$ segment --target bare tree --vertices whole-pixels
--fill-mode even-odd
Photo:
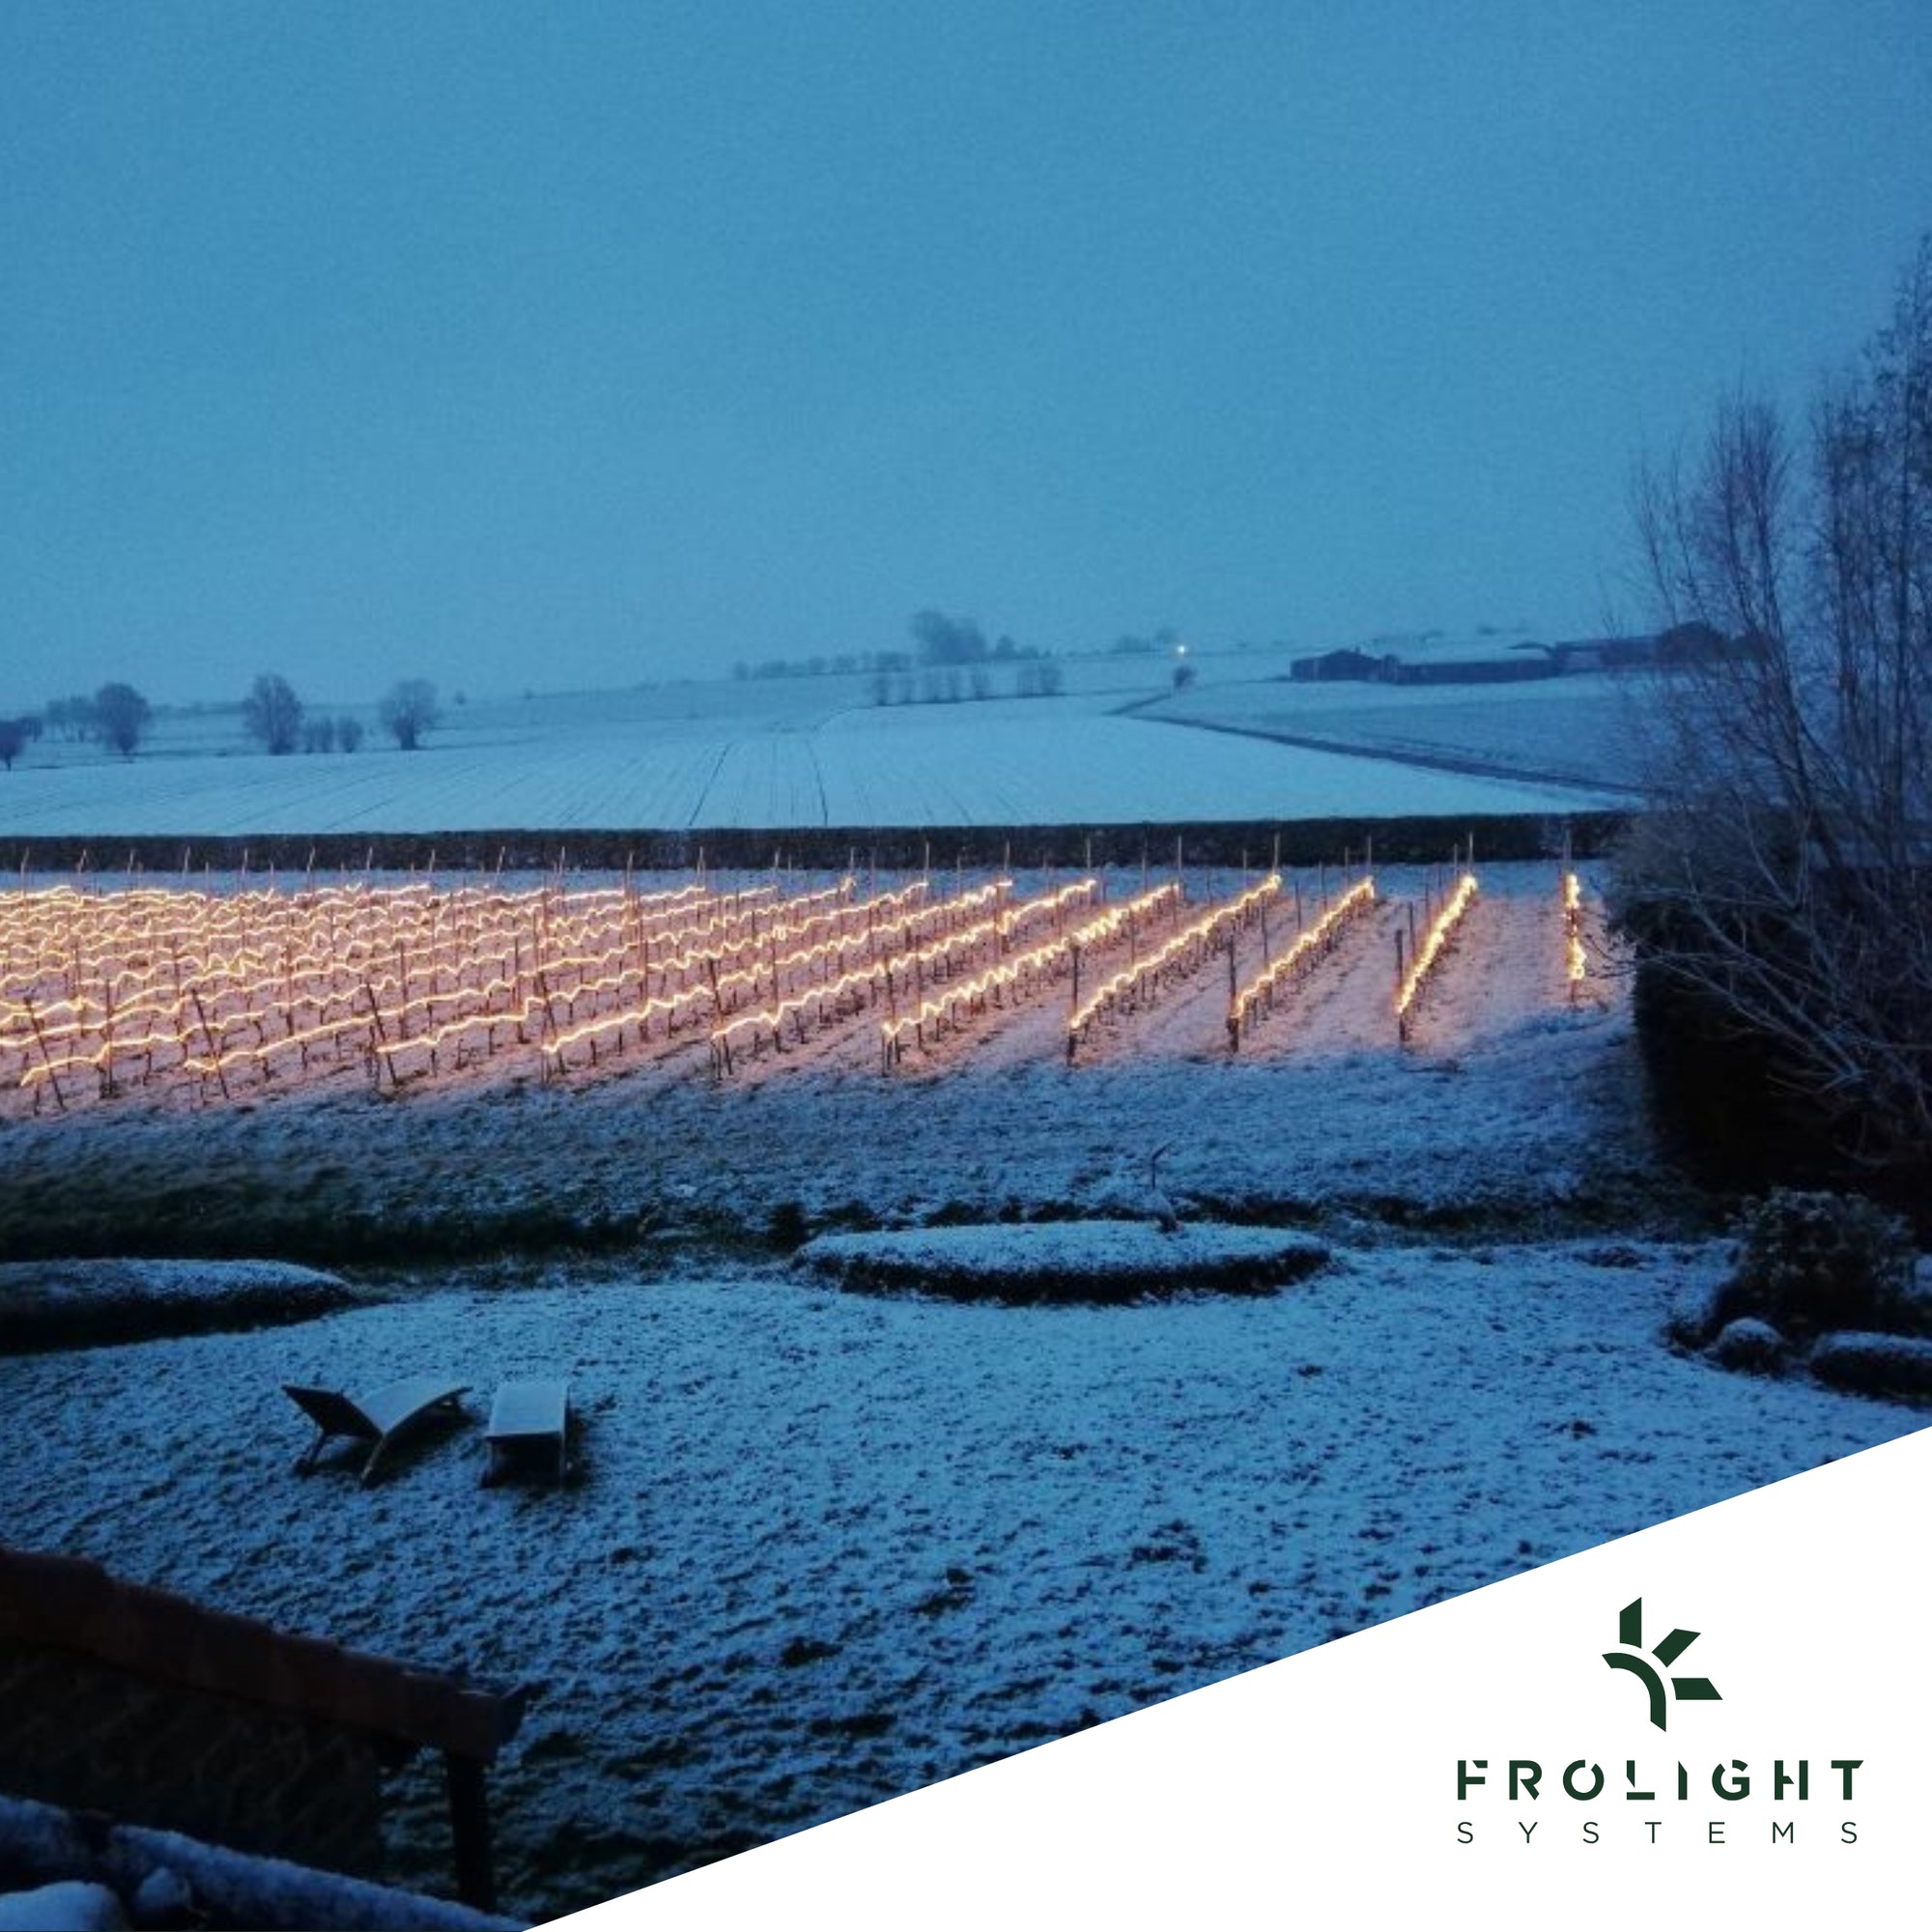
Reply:
[[[24,749],[29,740],[28,721],[21,719],[0,719],[0,765],[11,771],[13,763]]]
[[[1657,672],[1646,714],[1648,811],[1623,857],[1617,890],[1619,918],[1652,960],[1736,1028],[1768,1043],[1788,1083],[1815,1099],[1846,1153],[1879,1167],[1923,1158],[1932,1135],[1932,236],[1901,280],[1893,320],[1795,433],[1769,403],[1738,398],[1719,409],[1697,456],[1640,472],[1633,496],[1645,579],[1665,622],[1707,624],[1731,642]]]
[[[412,751],[418,748],[421,738],[440,723],[440,717],[437,689],[433,683],[420,679],[409,679],[394,685],[382,701],[379,714],[383,725],[395,739],[401,750]]]
[[[360,720],[352,715],[344,714],[337,719],[335,724],[335,741],[340,750],[346,753],[353,753],[359,749],[364,735],[364,727]]]
[[[44,708],[44,718],[48,727],[57,730],[63,738],[71,741],[87,738],[95,728],[94,700],[84,696],[76,695],[52,700]]]
[[[301,738],[304,706],[287,680],[279,674],[267,673],[257,676],[242,707],[244,729],[271,754],[282,755],[293,752]]]
[[[97,690],[92,706],[95,726],[103,740],[123,756],[131,758],[152,718],[152,708],[145,696],[132,687],[123,682],[110,682]]]

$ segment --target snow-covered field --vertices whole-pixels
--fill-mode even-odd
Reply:
[[[1163,701],[1142,715],[1177,723],[1318,742],[1364,754],[1452,765],[1473,772],[1512,772],[1616,791],[1634,784],[1642,765],[1642,711],[1651,687],[1642,676],[1598,672],[1507,685],[1447,685],[1424,688],[1353,682],[1252,684],[1234,687],[1208,682]]]
[[[1217,733],[1179,729],[1163,718],[1276,724],[1301,714],[1308,689],[1272,681],[1273,660],[1204,660],[1201,688],[1146,715],[1122,709],[1162,697],[1167,665],[1101,660],[1070,665],[1065,696],[877,706],[865,677],[839,675],[469,702],[413,754],[371,736],[358,753],[270,757],[250,749],[234,715],[165,718],[138,757],[126,762],[87,747],[43,742],[0,779],[0,835],[183,835],[439,831],[491,826],[574,829],[1087,823],[1571,810],[1617,801],[1597,771],[1551,758],[1548,718],[1529,696],[1546,685],[1489,689],[1472,708],[1455,692],[1439,707],[1447,733],[1470,738],[1489,776]],[[1560,735],[1580,744],[1614,694],[1577,678]]]
[[[820,1215],[857,1198],[884,1212],[976,1202],[989,1215],[1009,1202],[1109,1208],[1159,1142],[1174,1140],[1162,1175],[1175,1188],[1300,1199],[1550,1196],[1563,1190],[1587,1147],[1600,1170],[1628,1153],[1629,1129],[1595,1126],[1587,1076],[1605,1033],[1623,1035],[1622,981],[1601,970],[1573,1009],[1566,982],[1557,867],[1524,863],[1484,868],[1484,889],[1413,1014],[1414,1051],[1398,1053],[1392,1009],[1394,950],[1428,881],[1416,867],[1384,870],[1381,904],[1348,929],[1331,956],[1251,1031],[1230,1065],[1225,953],[1138,1009],[1095,1022],[1067,1065],[1064,981],[929,1037],[889,1077],[881,1072],[875,1009],[737,1061],[721,1083],[701,1026],[648,1041],[544,1085],[535,1047],[375,1093],[355,1061],[319,1066],[313,1080],[238,1089],[232,1106],[205,1083],[172,1081],[105,1100],[79,1093],[65,1115],[43,1108],[13,1142],[0,1188],[0,1236],[87,1221],[102,1203],[155,1203],[188,1240],[233,1215],[452,1216],[537,1205],[624,1218],[647,1217],[668,1200],[753,1221],[788,1199]],[[1259,970],[1264,940],[1258,925],[1238,936],[1236,976]],[[1191,875],[1203,900],[1227,895],[1239,874]],[[1315,874],[1293,879],[1312,918]],[[1125,947],[1089,960],[1090,983]],[[1469,1049],[1481,1049],[1486,1077],[1469,1078]],[[1273,923],[1277,946],[1292,926],[1284,907]]]

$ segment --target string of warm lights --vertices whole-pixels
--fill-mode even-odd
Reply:
[[[341,969],[373,948],[340,944],[349,928],[339,893],[322,907],[337,939],[336,956],[318,977],[310,949],[298,953],[294,934],[288,934],[277,954],[234,941],[290,906],[253,894],[246,912],[192,895],[143,893],[101,896],[59,889],[38,900],[9,895],[10,997],[0,1010],[0,1060],[9,1044],[30,1064],[10,1068],[26,1085],[55,1084],[60,1074],[94,1070],[111,1092],[115,1057],[132,1056],[143,1083],[159,1068],[172,1042],[197,1072],[218,1071],[224,1058],[254,1057],[266,1066],[283,1044],[302,1054],[334,1033],[323,1023],[351,1009]],[[83,914],[100,928],[94,987],[71,998],[48,1000],[49,985],[79,985],[87,974],[76,920]],[[437,1005],[443,997],[444,960],[432,962]],[[393,913],[407,895],[393,892],[370,903]],[[270,1036],[263,1008],[277,1009],[282,1034]],[[38,971],[21,971],[29,945],[38,945]],[[150,956],[128,960],[130,918],[134,942]],[[314,914],[317,901],[298,902],[296,912]],[[395,1017],[404,1031],[413,1022],[407,1009]],[[52,931],[55,972],[45,971]],[[298,1025],[298,1011],[312,1018],[311,1028]],[[225,956],[218,951],[224,933],[231,941]],[[683,888],[666,900],[690,897]],[[420,900],[425,888],[406,895]]]
[[[890,991],[892,969],[917,940],[925,942],[915,957],[946,959],[981,943],[1001,915],[973,919],[984,906],[1003,907],[1012,883],[1005,877],[950,899],[926,906],[924,884],[846,909],[853,923],[842,934],[778,951],[782,932],[770,933],[764,952],[746,967],[721,972],[717,957],[706,958],[707,977],[694,989],[680,988],[684,997],[651,998],[648,989],[585,1022],[554,1028],[544,1042],[545,1073],[566,1071],[569,1049],[587,1044],[593,1065],[602,1044],[620,1048],[626,1029],[636,1025],[641,1042],[658,1013],[665,1014],[668,1037],[682,1018],[711,1017],[713,1055],[728,1071],[731,1042],[744,1031],[772,1030],[780,1046],[778,1028],[814,1003],[821,1017],[827,1001],[838,1002],[885,974]],[[769,981],[766,1005],[729,1018],[740,995],[758,998],[760,981]],[[875,915],[879,907],[899,917],[879,923]],[[819,929],[809,923],[797,930]]]
[[[1583,906],[1580,880],[1575,871],[1566,871],[1562,886],[1562,904],[1565,932],[1565,965],[1568,998],[1574,1005],[1587,976],[1587,958],[1583,936]]]
[[[1365,877],[1342,895],[1310,926],[1301,932],[1285,952],[1279,953],[1237,990],[1230,1006],[1229,1022],[1231,1043],[1237,1044],[1241,1029],[1248,1024],[1258,1007],[1271,1013],[1274,995],[1284,984],[1299,981],[1315,965],[1327,956],[1347,925],[1378,903],[1374,877]]]
[[[1400,1039],[1407,1041],[1408,1014],[1418,993],[1449,943],[1479,889],[1474,871],[1465,871],[1428,927],[1402,976],[1394,1003]]]
[[[784,1024],[789,1021],[802,1041],[807,1009],[817,1026],[825,1024],[828,1003],[836,1019],[846,1019],[877,1002],[880,992],[895,1009],[901,991],[923,1003],[928,979],[956,984],[954,976],[983,952],[1005,952],[1015,930],[1040,917],[1064,918],[1066,912],[1096,897],[1100,890],[1097,880],[1087,877],[1013,907],[1007,902],[1012,882],[1004,878],[980,894],[964,895],[952,904],[995,904],[994,913],[923,945],[903,945],[830,980],[772,1001],[761,1009],[724,1019],[713,1030],[714,1062],[721,1072],[732,1071],[734,1047],[748,1040],[754,1052],[768,1034],[775,1048],[782,1050]]]
[[[1274,872],[1232,899],[1211,906],[1177,931],[1151,954],[1131,961],[1109,978],[1075,1009],[1066,1024],[1066,1048],[1069,1061],[1090,1023],[1101,1013],[1124,1002],[1128,993],[1140,994],[1156,986],[1171,967],[1191,973],[1220,939],[1242,926],[1281,894],[1282,879]]]
[[[371,957],[428,946],[440,954],[449,927],[419,888],[352,897],[336,893],[279,905],[262,904],[265,895],[249,895],[257,909],[249,917],[198,895],[171,895],[191,903],[165,922],[154,917],[154,892],[85,898],[63,888],[46,896],[68,903],[49,907],[14,900],[6,926],[10,947],[4,979],[0,979],[0,1017],[17,1008],[23,995],[38,994],[45,1009],[49,964],[55,980],[73,990],[84,969],[82,935],[75,929],[74,905],[87,910],[97,990],[105,1004],[124,1007],[160,981],[195,981],[206,999],[233,987],[244,989],[271,974],[299,998],[360,972]],[[469,952],[520,923],[526,908],[498,899],[486,906],[484,918],[464,917],[465,907],[455,906],[454,933]],[[645,914],[641,904],[636,920],[647,931],[664,928],[668,916],[688,926],[689,915]]]
[[[783,898],[770,886],[724,895],[691,885],[647,895],[630,887],[566,893],[558,882],[512,893],[490,887],[303,883],[299,890],[215,892],[183,886],[83,892],[70,885],[7,894],[0,924],[0,1082],[65,1105],[94,1087],[102,1096],[172,1072],[221,1085],[335,1066],[352,1051],[373,1070],[437,1064],[446,1050],[495,1052],[505,1038],[567,1037],[582,1009],[619,997],[675,1021],[715,1001],[721,966],[757,979],[753,960],[789,956],[796,934],[811,935],[817,963],[833,946],[876,945],[882,918],[889,940],[912,918],[923,935],[957,922],[956,910],[923,917],[926,881],[859,902],[850,877],[826,890]]]
[[[947,985],[941,992],[922,1002],[913,1012],[883,1022],[880,1029],[883,1063],[888,1068],[901,1061],[908,1039],[923,1044],[925,1026],[957,1028],[962,1006],[971,1016],[983,1012],[989,1000],[1002,1004],[1009,989],[1021,995],[1057,978],[1077,953],[1106,945],[1136,923],[1179,900],[1179,887],[1170,880],[1075,927],[1003,959],[967,981]],[[1029,902],[1029,909],[1060,910],[1053,902],[1084,888],[1091,898],[1098,883],[1089,879],[1045,899]]]
[[[538,1013],[544,1077],[568,1071],[570,1050],[584,1046],[593,1066],[604,1049],[621,1051],[627,1032],[635,1029],[640,1046],[661,1016],[668,1039],[682,1022],[728,1010],[740,995],[755,996],[762,980],[776,990],[800,972],[822,973],[828,960],[848,958],[859,950],[871,953],[902,932],[943,929],[979,905],[997,902],[1011,884],[1004,880],[954,900],[929,907],[926,881],[862,900],[852,900],[849,878],[835,892],[791,900],[788,911],[741,945],[722,949],[690,942],[634,973],[623,965],[592,975],[581,969],[570,984],[548,984]],[[587,996],[596,1004],[589,1018],[578,1018],[578,1001]],[[659,973],[659,991],[650,992],[649,966]],[[554,1008],[560,998],[565,1009],[560,1021]],[[610,955],[595,963],[609,969]]]
[[[1278,874],[1233,899],[1208,908],[1151,947],[1150,923],[1181,916],[1182,893],[1173,880],[1112,907],[1092,876],[1018,901],[1008,877],[937,898],[925,879],[862,897],[852,877],[799,895],[766,884],[724,894],[696,884],[647,894],[624,885],[567,891],[560,877],[525,887],[302,878],[223,892],[203,884],[19,890],[0,895],[0,1088],[61,1106],[155,1085],[203,1100],[359,1070],[378,1084],[452,1071],[510,1049],[533,1050],[545,1079],[631,1048],[666,1051],[682,1030],[703,1028],[718,1065],[875,1010],[884,1063],[1072,975],[1075,998],[1068,1051],[1096,1017],[1187,970],[1281,893]],[[1236,998],[1242,1017],[1294,972],[1355,898],[1350,895]],[[1081,967],[1097,958],[1120,967],[1082,1001]]]

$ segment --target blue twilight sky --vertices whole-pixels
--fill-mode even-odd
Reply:
[[[705,673],[741,659],[902,646],[909,613],[930,604],[1056,650],[1170,624],[1206,645],[1287,638],[1318,647],[1380,631],[1525,621],[1542,637],[1586,633],[1627,614],[1625,488],[1632,460],[1686,432],[1740,379],[1798,400],[1885,320],[1895,275],[1932,216],[1932,26],[1921,0],[1739,0],[1739,4],[1009,4],[299,0],[242,5],[0,1],[0,708],[129,677],[157,699],[233,696],[269,668],[313,697],[353,702],[412,672],[479,693]]]

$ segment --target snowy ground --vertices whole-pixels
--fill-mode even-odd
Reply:
[[[1242,684],[1206,682],[1142,712],[1148,718],[1315,742],[1364,754],[1455,764],[1472,772],[1533,774],[1584,785],[1629,786],[1641,767],[1641,718],[1652,686],[1642,675],[1599,672],[1505,685],[1414,687],[1351,682]]]
[[[1521,1249],[1361,1249],[1280,1298],[1102,1309],[1011,1309],[868,1299],[744,1270],[654,1281],[547,1271],[521,1291],[442,1280],[393,1305],[288,1329],[24,1359],[5,1364],[12,1460],[0,1533],[374,1650],[534,1685],[532,1715],[493,1781],[508,1901],[534,1917],[615,1893],[692,1861],[811,1823],[1914,1429],[1917,1411],[1720,1373],[1665,1352],[1658,1336],[1669,1295],[1716,1266],[1709,1250],[1573,1243]],[[479,1490],[480,1432],[428,1437],[369,1492],[345,1473],[290,1474],[307,1428],[275,1389],[283,1378],[366,1388],[411,1370],[460,1370],[483,1399],[501,1377],[567,1370],[583,1418],[584,1480],[567,1492]],[[426,1777],[405,1801],[401,1875],[437,1879],[438,1794]]]
[[[1409,708],[1438,719],[1437,734],[1472,743],[1485,777],[1224,734],[1175,730],[1161,715],[1291,725],[1335,687],[1293,687],[1265,674],[1281,667],[1236,656],[1204,662],[1201,688],[1145,717],[1121,708],[1162,698],[1170,670],[1165,662],[1069,663],[1065,696],[876,706],[865,677],[836,676],[481,701],[454,709],[421,751],[406,755],[373,735],[356,753],[270,757],[251,749],[232,714],[167,718],[138,757],[127,762],[89,747],[43,741],[0,780],[0,834],[190,836],[436,830],[482,826],[562,829],[1090,823],[1573,810],[1619,801],[1602,786],[1605,762],[1553,759],[1545,684],[1406,696]],[[1560,734],[1569,747],[1593,741],[1611,696],[1604,680],[1575,679]],[[1354,751],[1389,750],[1370,730],[1320,727]],[[1375,687],[1347,688],[1371,703]]]
[[[380,1099],[355,1082],[228,1108],[105,1104],[7,1123],[0,1229],[113,1231],[118,1214],[190,1248],[215,1229],[337,1231],[530,1210],[631,1219],[656,1233],[603,1260],[504,1258],[363,1277],[394,1298],[298,1326],[0,1360],[12,1447],[0,1539],[94,1556],[128,1575],[361,1646],[535,1687],[528,1724],[494,1777],[509,1902],[533,1917],[560,1912],[1919,1427],[1918,1410],[1717,1371],[1662,1344],[1670,1301],[1714,1280],[1722,1252],[1690,1236],[1643,1134],[1627,1009],[1614,980],[1567,1000],[1553,867],[1495,867],[1400,1049],[1389,1017],[1394,941],[1422,875],[1390,875],[1388,899],[1230,1062],[1223,960],[1064,1058],[1062,999],[1008,1010],[887,1078],[862,1025],[713,1081],[698,1046],[546,1088],[509,1065]],[[1273,1299],[1020,1309],[849,1296],[785,1265],[759,1237],[776,1210],[806,1226],[1133,1210],[1159,1143],[1162,1182],[1186,1212],[1315,1219],[1336,1264]],[[276,1384],[300,1379],[365,1389],[411,1372],[460,1374],[474,1390],[467,1427],[426,1436],[369,1492],[340,1471],[291,1475],[308,1430]],[[565,1491],[481,1488],[480,1410],[499,1378],[567,1372],[582,1417],[582,1481]],[[429,1776],[401,1794],[398,1876],[440,1881],[440,1799]]]

